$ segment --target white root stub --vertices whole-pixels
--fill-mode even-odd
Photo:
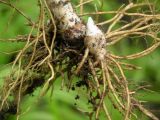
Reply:
[[[105,37],[103,33],[94,23],[94,22],[90,16],[88,19],[86,31],[86,36],[84,41],[86,46],[89,48],[90,53],[91,53],[96,56],[97,59],[99,60],[103,60],[106,54],[106,48],[105,50],[106,45],[106,41]]]
[[[52,12],[56,21],[57,27],[64,39],[70,41],[74,41],[81,38],[82,37],[84,37],[86,28],[85,25],[83,25],[80,19],[77,15],[73,9],[73,8],[69,0],[46,0],[48,5],[49,5],[50,9]]]
[[[60,29],[64,29],[62,30],[67,29],[73,27],[76,23],[80,23],[81,21],[80,19],[74,11],[72,6],[70,2],[68,1],[70,0],[46,0],[51,3],[49,3],[49,4],[52,9],[51,9],[53,13],[55,18],[58,20],[55,20],[59,22],[58,28],[59,27]]]

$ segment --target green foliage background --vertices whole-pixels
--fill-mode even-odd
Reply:
[[[59,78],[56,82],[52,97],[50,99],[50,93],[43,98],[38,98],[38,95],[40,90],[38,89],[34,92],[32,96],[27,96],[22,103],[21,108],[24,113],[21,115],[20,120],[88,120],[88,117],[83,114],[79,112],[74,108],[75,106],[80,109],[89,110],[87,105],[88,103],[83,94],[86,90],[76,89],[76,92],[63,90],[60,89],[60,83],[62,78]],[[141,100],[145,101],[149,101],[148,106],[153,108],[156,112],[156,113],[160,115],[160,69],[159,71],[160,65],[160,51],[159,49],[150,55],[143,58],[132,61],[131,62],[143,68],[137,71],[130,71],[126,73],[128,80],[132,83],[140,84],[145,83],[150,84],[152,92],[150,91],[138,91],[137,97]],[[18,35],[24,35],[29,33],[30,27],[26,25],[27,23],[26,19],[16,12],[15,9],[9,7],[3,4],[0,4],[0,39],[7,38],[13,38]],[[2,87],[3,81],[3,77],[9,74],[10,70],[11,70],[11,66],[10,62],[12,62],[17,52],[12,52],[18,50],[22,48],[24,43],[16,43],[10,42],[0,41],[0,84]],[[24,1],[16,0],[10,0],[17,8],[21,10],[30,18],[35,22],[38,17],[38,4],[36,0],[22,0]],[[118,43],[114,48],[109,48],[116,54],[127,54],[142,50],[144,46],[147,46],[147,41],[142,43],[138,42],[132,45],[127,42],[122,42]],[[94,0],[96,4],[91,4],[84,10],[91,11],[96,9],[103,10],[116,10],[125,2],[117,0],[109,0],[105,2],[102,7],[99,1],[101,0]],[[117,120],[121,119],[121,115],[118,114],[116,110],[115,110],[108,101],[108,108],[112,109],[112,113],[113,120]],[[101,20],[107,19],[111,17],[111,15],[104,15]],[[8,120],[14,120],[16,116],[8,116]],[[80,93],[80,99],[78,100],[75,99],[76,95]],[[144,120],[148,119],[140,115],[140,116]],[[160,4],[160,1],[157,0],[156,2]],[[40,101],[37,103],[37,97]],[[78,79],[76,78],[73,80],[75,81]],[[72,0],[73,2],[77,1]]]

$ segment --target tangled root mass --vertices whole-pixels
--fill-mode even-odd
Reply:
[[[67,84],[67,89],[75,89],[72,85],[72,80],[73,76],[79,77],[83,81],[78,81],[76,85],[77,87],[84,86],[87,88],[86,94],[89,94],[88,99],[92,105],[92,112],[88,115],[92,118],[99,119],[101,112],[105,113],[107,119],[111,120],[112,118],[106,104],[106,99],[108,99],[119,113],[121,113],[125,120],[131,119],[132,116],[136,117],[133,110],[138,109],[146,115],[154,120],[158,120],[158,118],[142,106],[140,102],[134,97],[133,90],[129,90],[129,84],[125,75],[124,70],[136,69],[139,67],[123,62],[122,60],[134,59],[142,57],[149,54],[157,48],[160,44],[160,38],[157,37],[158,32],[150,30],[153,28],[158,28],[160,16],[159,14],[145,13],[133,13],[127,12],[131,9],[142,7],[149,7],[153,4],[135,4],[131,3],[126,6],[121,8],[117,11],[111,11],[111,13],[116,15],[111,19],[97,24],[100,25],[104,25],[108,24],[109,26],[106,32],[102,32],[90,16],[87,23],[83,23],[79,16],[90,15],[99,15],[109,13],[110,12],[83,13],[79,15],[75,12],[70,1],[66,0],[48,0],[40,1],[40,13],[38,23],[32,23],[32,28],[28,36],[23,38],[26,43],[23,49],[19,53],[13,63],[13,70],[10,76],[5,79],[3,87],[1,91],[1,103],[0,110],[4,113],[6,113],[16,107],[13,113],[19,116],[20,110],[19,108],[22,97],[33,92],[37,87],[42,86],[40,96],[45,95],[48,90],[54,85],[54,81],[59,77],[65,73],[68,79]],[[125,56],[121,56],[115,55],[108,50],[108,47],[124,39],[133,35],[141,37],[150,36],[153,40],[152,46],[141,52]],[[134,17],[132,23],[126,23],[121,27],[113,30],[113,27],[125,16],[129,16]],[[45,25],[45,14],[46,10],[51,19],[49,24]],[[33,36],[33,30],[37,29],[37,34]],[[85,4],[86,3],[80,3],[80,7]],[[10,98],[11,95],[13,99]]]

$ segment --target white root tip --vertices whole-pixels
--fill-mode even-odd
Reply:
[[[90,17],[88,18],[87,27],[87,31],[86,32],[87,36],[93,36],[99,34],[103,34],[101,30],[96,26],[92,18]]]

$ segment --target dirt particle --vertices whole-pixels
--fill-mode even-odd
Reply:
[[[75,100],[77,100],[81,97],[79,95],[76,95]]]
[[[74,91],[75,89],[75,87],[73,85],[71,89]]]

